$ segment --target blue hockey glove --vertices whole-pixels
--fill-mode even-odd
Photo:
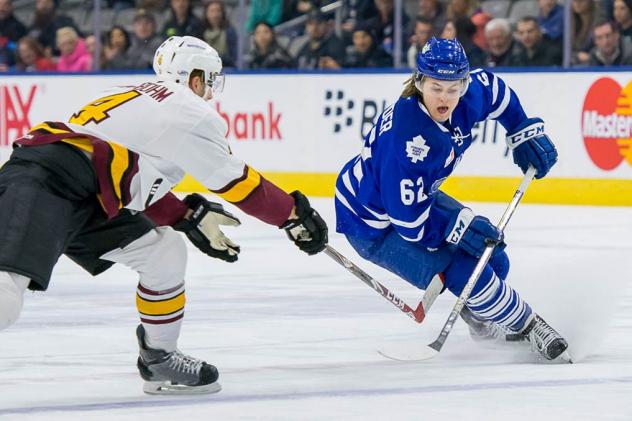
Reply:
[[[537,172],[535,177],[539,179],[545,176],[557,161],[558,154],[551,140],[544,132],[544,122],[539,118],[531,118],[526,120],[515,129],[512,133],[508,134],[506,139],[507,145],[512,151],[514,163],[519,166],[525,174],[529,166],[533,166]]]
[[[455,223],[451,231],[446,238],[447,242],[455,245],[467,253],[479,259],[489,243],[496,245],[493,256],[495,256],[505,248],[504,238],[504,234],[493,225],[488,218],[481,216],[474,216],[471,210],[467,208],[463,208],[459,214]]]
[[[496,275],[500,280],[505,280],[508,274],[510,267],[510,262],[505,250],[504,249],[504,244],[506,243],[501,243],[500,248],[499,246],[500,251],[496,251],[496,248],[489,262],[489,264]]]

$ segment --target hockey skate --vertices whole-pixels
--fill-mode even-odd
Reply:
[[[140,353],[137,364],[141,376],[145,381],[143,391],[148,394],[173,394],[177,395],[196,394],[206,394],[219,392],[221,387],[217,380],[219,375],[216,367],[198,359],[188,356],[177,350],[170,352],[158,349],[149,348],[145,342],[145,330],[143,326],[139,325],[136,332],[140,349]]]
[[[567,351],[568,345],[567,341],[556,331],[550,326],[539,315],[535,314],[527,326],[519,335],[530,342],[533,351],[538,353],[547,360],[554,360],[558,358],[562,361],[573,363]]]

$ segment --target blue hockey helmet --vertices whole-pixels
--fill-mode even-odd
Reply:
[[[440,80],[461,80],[469,77],[470,66],[464,48],[457,39],[444,39],[432,37],[424,46],[421,51],[417,56],[417,79],[419,80],[424,76]]]

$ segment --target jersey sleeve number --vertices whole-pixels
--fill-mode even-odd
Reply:
[[[410,179],[402,179],[400,182],[400,188],[401,200],[404,205],[410,205],[414,203],[420,203],[425,200],[429,197],[423,191],[424,186],[422,177],[419,177],[415,183]]]
[[[108,112],[133,99],[141,95],[139,92],[133,90],[126,92],[120,93],[100,98],[86,105],[77,113],[73,114],[69,121],[71,123],[79,125],[84,125],[90,122],[93,122],[97,124],[110,117]]]

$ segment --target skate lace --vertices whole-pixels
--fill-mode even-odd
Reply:
[[[203,361],[189,356],[184,354],[180,350],[175,350],[171,355],[169,361],[169,366],[175,370],[185,373],[198,375],[204,363]]]
[[[530,333],[530,341],[533,349],[540,352],[545,351],[548,346],[557,336],[557,334],[555,330],[549,326],[546,322],[539,320],[533,328]]]

